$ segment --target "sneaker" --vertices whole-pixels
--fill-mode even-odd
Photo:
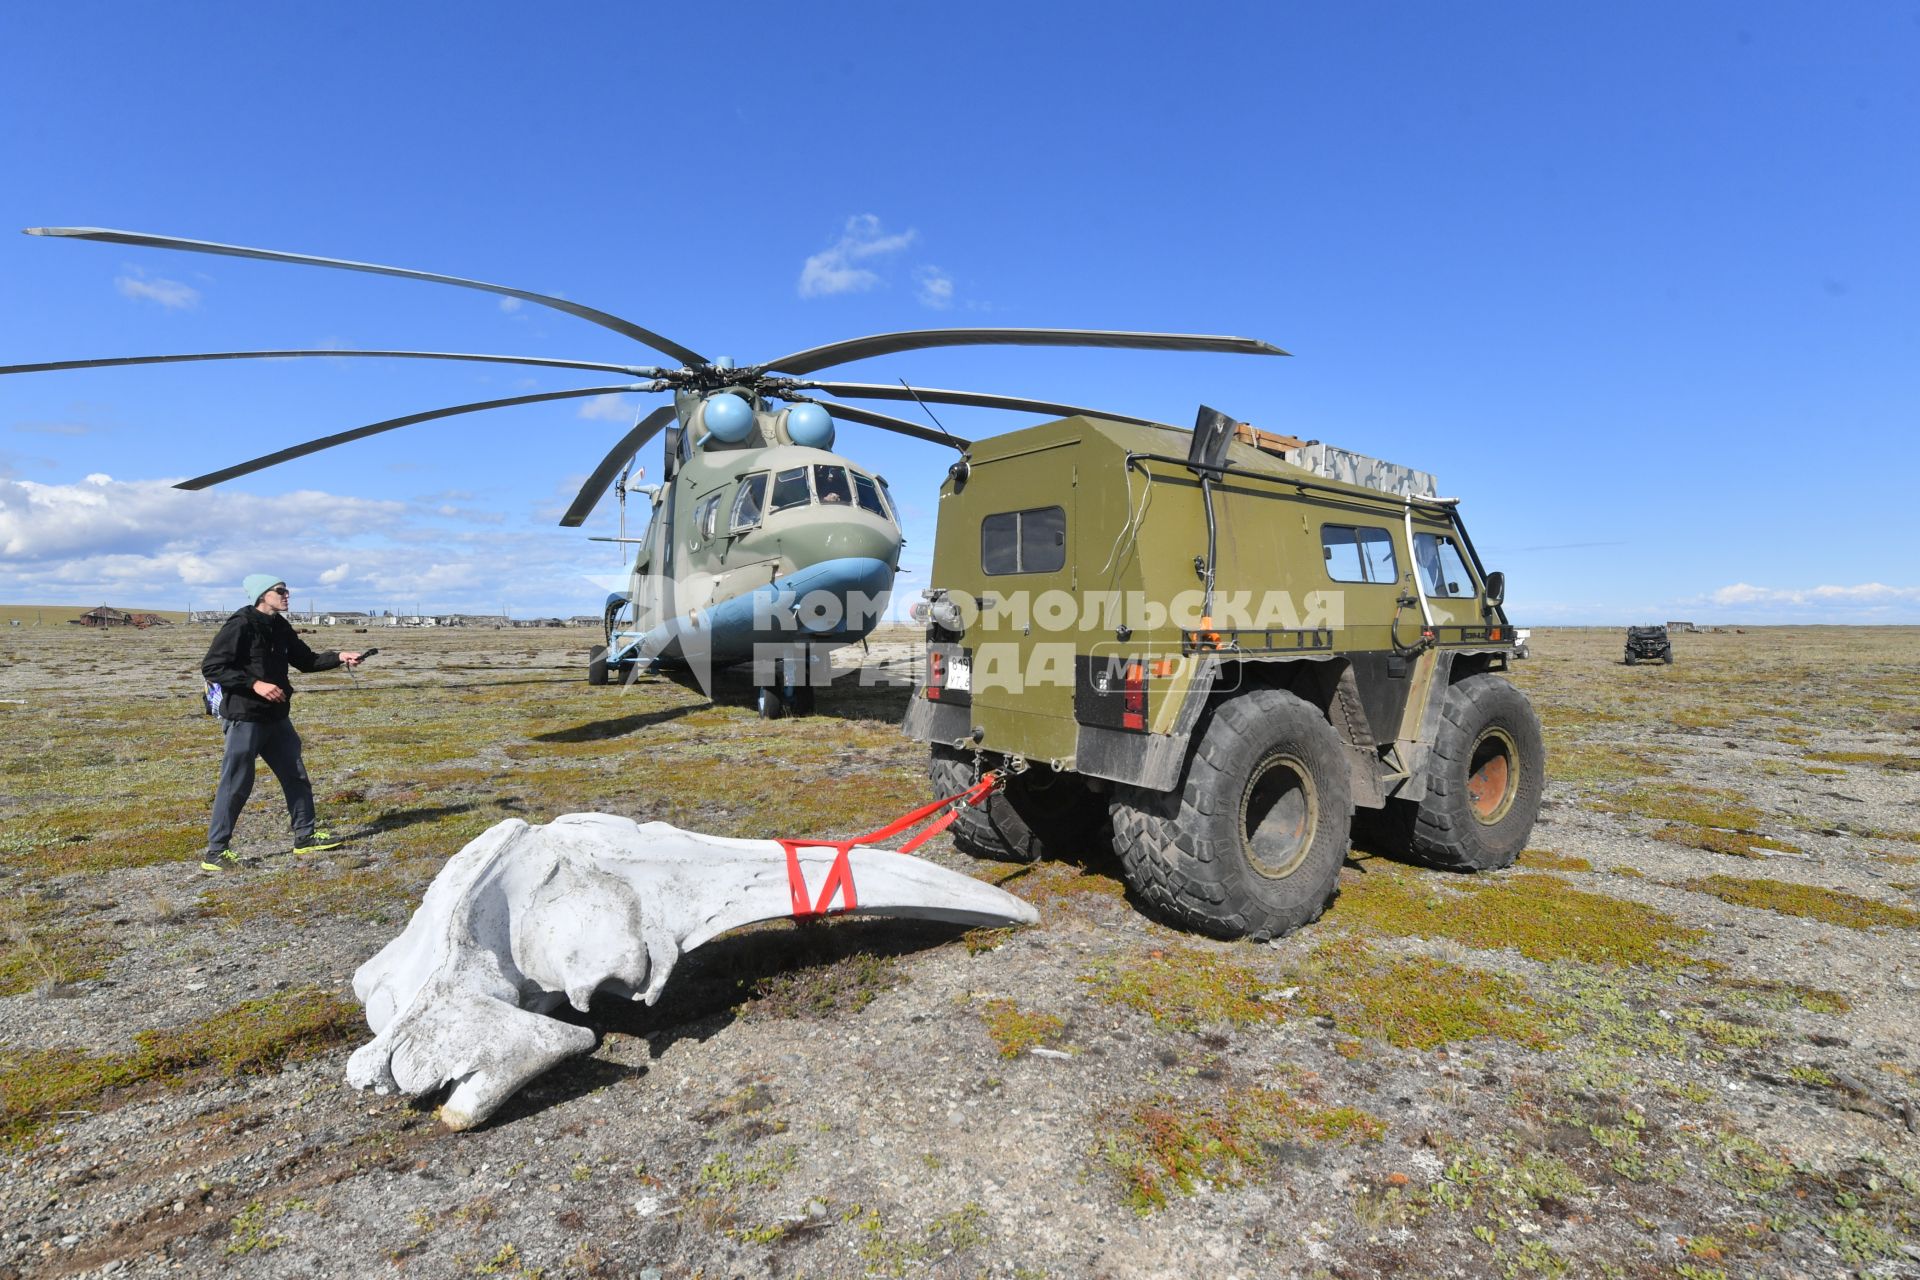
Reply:
[[[241,859],[229,849],[209,850],[205,852],[198,866],[203,870],[213,872],[222,872],[240,869],[243,865]]]
[[[318,852],[334,849],[346,843],[345,837],[337,837],[329,831],[322,829],[301,837],[297,837],[294,846],[295,852]]]

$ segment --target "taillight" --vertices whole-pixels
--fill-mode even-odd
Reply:
[[[925,696],[930,700],[939,700],[946,681],[946,659],[944,654],[936,650],[928,652]]]
[[[1122,694],[1122,729],[1144,731],[1146,727],[1146,669],[1140,661],[1130,661],[1126,664]]]

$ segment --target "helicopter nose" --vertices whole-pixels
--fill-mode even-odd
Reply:
[[[890,527],[880,527],[876,524],[850,523],[829,531],[824,540],[824,550],[827,557],[880,560],[891,566],[897,562],[902,540],[898,531]]]

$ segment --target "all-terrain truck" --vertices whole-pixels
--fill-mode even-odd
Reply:
[[[976,443],[943,482],[931,579],[913,613],[925,623],[926,671],[910,702],[904,732],[927,744],[934,790],[949,795],[994,769],[1005,785],[955,822],[956,840],[976,855],[1024,860],[1110,838],[1135,895],[1169,921],[1213,936],[1269,939],[1315,920],[1326,909],[1355,836],[1368,847],[1470,872],[1508,866],[1525,845],[1541,801],[1545,767],[1541,727],[1528,701],[1503,675],[1526,648],[1503,611],[1504,575],[1483,568],[1453,500],[1437,497],[1433,476],[1320,444],[1261,432],[1203,408],[1194,433],[1074,416]]]
[[[1663,625],[1630,626],[1626,633],[1624,665],[1635,665],[1640,662],[1661,662],[1671,666],[1673,661],[1672,648],[1668,628]]]

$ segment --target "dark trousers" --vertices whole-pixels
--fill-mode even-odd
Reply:
[[[295,839],[310,835],[315,828],[315,811],[311,784],[303,762],[301,741],[289,718],[269,721],[244,721],[224,720],[225,750],[209,828],[208,849],[227,849],[241,812],[254,786],[256,760],[264,760],[277,778],[285,794]]]

